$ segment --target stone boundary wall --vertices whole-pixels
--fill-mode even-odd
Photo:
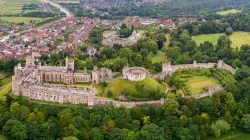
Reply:
[[[140,106],[145,104],[149,104],[155,106],[162,106],[164,104],[165,100],[164,98],[159,99],[161,100],[147,101],[129,101],[127,102],[123,101],[119,101],[103,98],[96,97],[94,100],[94,106],[112,106],[116,107],[125,106],[127,108],[131,108],[136,106]]]
[[[173,65],[172,66],[170,62],[162,64],[162,72],[158,74],[155,75],[149,74],[148,75],[153,78],[160,80],[164,80],[167,76],[171,76],[179,69],[190,69],[205,68],[209,69],[213,68],[227,70],[231,72],[234,75],[237,70],[237,68],[235,69],[229,65],[225,64],[223,60],[219,60],[218,63],[197,63],[197,61],[193,61],[193,64],[185,64]]]
[[[210,88],[209,89],[208,91],[197,95],[191,96],[185,96],[185,98],[188,98],[193,97],[197,99],[204,98],[205,97],[209,97],[207,96],[212,97],[213,94],[217,92],[224,91],[223,88],[222,88],[218,86],[215,86]]]
[[[17,96],[24,96],[30,98],[28,99],[36,100],[54,102],[62,103],[81,104],[86,104],[89,106],[110,106],[117,107],[124,106],[127,108],[131,108],[136,106],[140,106],[146,104],[150,104],[154,106],[160,106],[164,104],[165,100],[164,98],[154,101],[140,101],[136,102],[136,101],[125,102],[113,100],[105,98],[96,97],[93,90],[83,90],[71,89],[59,87],[54,87],[42,85],[34,85],[17,81],[15,81],[15,76],[13,76],[13,82],[14,86],[12,87],[16,90],[13,90],[13,94]]]

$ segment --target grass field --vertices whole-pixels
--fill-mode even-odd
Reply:
[[[150,88],[157,89],[159,87],[161,92],[164,92],[165,90],[165,86],[157,81],[149,77],[148,76],[145,80],[137,82],[134,82],[127,80],[120,79],[115,81],[111,83],[105,88],[104,93],[102,96],[103,97],[107,97],[107,91],[111,91],[113,93],[113,97],[115,97],[121,93],[124,88],[128,89],[132,91],[137,91],[136,88],[136,83],[138,83],[138,85],[143,85],[147,87],[152,87]],[[100,92],[104,91],[103,90],[100,86],[96,86],[97,90],[98,89],[99,95],[100,97]]]
[[[158,62],[163,62],[167,61],[167,57],[166,57],[164,52],[160,51],[158,51],[156,55],[152,56],[151,59],[153,63]]]
[[[242,45],[246,44],[250,44],[250,32],[235,32],[229,37],[232,42],[232,47],[234,48],[239,47],[239,49]],[[205,35],[193,36],[192,38],[197,44],[198,46],[201,42],[202,43],[205,41],[209,41],[215,45],[217,44],[217,41],[220,36],[224,34],[209,34]]]
[[[187,82],[186,81],[187,86],[191,89],[191,93],[194,94],[198,94],[203,92],[204,90],[204,88],[208,88],[212,87],[216,85],[218,85],[218,83],[215,79],[204,76],[192,76],[194,77],[189,78]]]
[[[4,95],[5,94],[6,94],[10,92],[12,88],[11,77],[7,78],[6,78],[0,81],[1,84],[0,89],[0,97]]]
[[[219,12],[217,12],[217,14],[222,15],[232,14],[240,12],[243,12],[241,10],[233,9],[232,10],[228,10]]]
[[[9,139],[5,136],[1,134],[0,135],[0,140],[7,140]]]
[[[248,134],[241,132],[238,130],[234,131],[233,131],[227,134],[222,136],[223,137],[217,138],[210,138],[206,140],[249,140],[250,138],[250,134]]]
[[[0,0],[0,15],[7,14],[13,14],[20,13],[22,12],[22,8],[24,4],[36,3],[40,0]]]
[[[40,18],[26,17],[0,17],[0,19],[6,21],[11,22],[18,23],[25,22],[23,23],[28,24],[32,19],[33,21],[42,20]]]
[[[218,38],[223,35],[225,34],[205,34],[207,35],[203,35],[193,36],[192,38],[196,43],[197,45],[201,45],[199,44],[206,42],[204,41],[209,41],[210,42],[214,45],[218,44],[217,43]]]

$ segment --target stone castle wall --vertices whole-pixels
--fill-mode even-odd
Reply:
[[[188,69],[205,68],[214,68],[227,70],[231,72],[233,74],[235,73],[237,69],[232,68],[231,66],[224,63],[223,60],[219,60],[218,63],[198,63],[195,61],[193,61],[193,64],[187,64],[175,65],[171,65],[170,61],[169,63],[163,63],[162,66],[162,73],[161,75],[162,77],[167,76],[171,76],[179,69]]]
[[[141,67],[132,67],[128,68],[130,67],[125,67],[124,69],[123,67],[122,73],[122,77],[123,79],[127,79],[131,81],[141,81],[145,79],[147,75],[147,73],[146,69],[145,69]]]
[[[193,97],[197,99],[202,99],[200,98],[209,97],[207,96],[211,97],[213,97],[211,96],[217,92],[223,91],[223,88],[222,88],[218,86],[216,86],[209,88],[209,90],[208,91],[197,95],[191,96],[185,96],[185,98],[188,98]]]
[[[24,96],[30,98],[28,99],[36,100],[54,102],[61,103],[82,104],[86,104],[89,106],[112,106],[117,107],[124,106],[128,108],[131,108],[136,106],[140,106],[146,104],[150,104],[156,106],[160,106],[164,104],[165,99],[163,99],[155,101],[151,101],[131,102],[124,102],[112,100],[104,98],[96,97],[93,89],[78,90],[76,89],[70,89],[59,87],[52,87],[44,85],[37,85],[34,83],[30,83],[26,81],[19,81],[14,75],[12,78],[13,88],[12,86],[13,92],[13,94],[17,96]]]

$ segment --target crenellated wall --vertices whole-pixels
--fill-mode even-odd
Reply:
[[[214,68],[227,70],[231,72],[233,74],[235,73],[237,69],[235,69],[229,65],[226,64],[222,61],[224,60],[219,60],[218,63],[198,63],[195,61],[193,61],[193,64],[185,64],[175,65],[171,65],[171,63],[170,62],[166,63],[163,63],[162,66],[162,73],[161,75],[167,76],[171,76],[179,69],[188,69],[205,68]]]
[[[124,67],[122,71],[122,77],[123,79],[127,79],[131,81],[141,81],[145,79],[147,75],[147,73],[146,69],[145,69],[141,67]]]

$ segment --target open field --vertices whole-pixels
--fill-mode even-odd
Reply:
[[[204,88],[208,88],[212,87],[216,85],[218,85],[218,83],[215,79],[204,76],[192,76],[194,77],[189,78],[187,82],[186,81],[187,86],[191,89],[191,93],[194,94],[198,94],[203,92],[204,90]]]
[[[4,95],[5,94],[9,93],[11,91],[12,87],[11,77],[7,78],[6,78],[0,81],[0,97]]]
[[[196,43],[197,45],[201,45],[199,44],[206,42],[204,41],[209,41],[210,42],[214,45],[218,44],[217,43],[218,38],[223,35],[225,34],[205,34],[207,35],[203,35],[193,36],[192,38]]]
[[[1,134],[0,135],[0,140],[7,140],[9,139],[5,136]]]
[[[31,19],[33,21],[42,20],[40,18],[26,17],[0,17],[0,19],[6,21],[10,22],[19,23],[24,22],[26,24],[30,23]]]
[[[0,0],[0,15],[7,14],[15,14],[20,13],[22,12],[22,8],[24,4],[36,3],[40,0]]]
[[[232,47],[234,48],[239,47],[239,49],[242,45],[246,44],[250,44],[250,32],[234,32],[230,37],[230,38],[232,42]]]
[[[241,132],[238,130],[230,132],[228,134],[221,136],[223,137],[217,138],[210,138],[206,140],[249,140],[250,138],[250,134],[248,134]]]
[[[115,97],[121,93],[124,88],[128,89],[134,92],[136,92],[136,84],[140,85],[144,85],[146,87],[150,87],[154,89],[157,89],[159,87],[161,92],[164,92],[165,90],[165,86],[157,81],[149,77],[148,76],[145,80],[137,82],[134,82],[127,80],[120,79],[108,84],[108,86],[104,89],[104,95],[103,93],[102,97],[107,97],[107,91],[111,91],[113,93],[113,97]],[[96,86],[97,90],[98,89],[99,95],[100,97],[100,92],[102,92],[103,90],[100,86]]]
[[[228,10],[219,12],[217,12],[217,14],[222,15],[232,14],[240,12],[243,12],[241,10],[233,9],[232,10]]]
[[[12,87],[12,83],[11,82],[1,87],[0,88],[0,97],[4,95],[5,94],[9,93],[11,91]]]
[[[250,32],[235,32],[229,37],[232,42],[232,46],[233,48],[240,47],[245,44],[250,44]],[[201,42],[202,43],[205,41],[209,41],[215,45],[217,44],[217,41],[220,36],[224,34],[209,34],[205,35],[193,36],[192,38],[197,44],[198,46]]]
[[[163,62],[167,61],[167,57],[166,57],[164,52],[160,51],[158,51],[156,55],[152,56],[151,59],[153,63],[158,62]]]

